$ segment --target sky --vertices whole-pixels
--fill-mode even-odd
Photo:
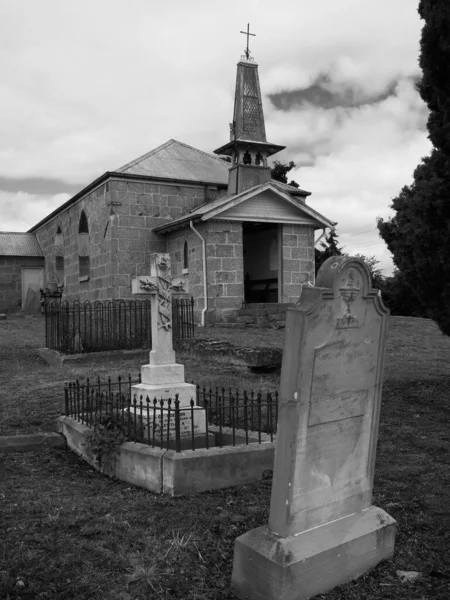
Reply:
[[[246,37],[239,32],[251,24],[250,52],[258,64],[268,141],[286,146],[285,150],[272,158],[297,164],[289,176],[311,193],[307,203],[337,224],[338,238],[346,253],[376,256],[385,276],[392,272],[393,262],[376,229],[376,218],[393,216],[389,205],[404,185],[411,184],[414,169],[431,148],[426,131],[427,109],[414,87],[421,74],[418,64],[421,23],[415,0],[284,0],[279,5],[271,0],[173,0],[166,2],[143,0],[0,0],[0,231],[25,231],[106,171],[111,171],[173,138],[208,152],[228,142],[233,110],[236,65],[246,46]]]

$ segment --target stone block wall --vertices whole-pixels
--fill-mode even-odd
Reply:
[[[172,274],[176,276],[183,274],[184,264],[184,248],[185,242],[187,242],[188,256],[188,272],[184,274],[189,283],[188,291],[188,295],[194,297],[194,310],[196,322],[200,322],[200,314],[204,306],[203,270],[202,249],[202,243],[199,237],[187,226],[182,229],[176,230],[167,234],[167,252],[171,254]],[[205,230],[204,226],[200,225],[196,228],[202,236]]]
[[[222,320],[222,316],[228,312],[242,308],[242,303],[244,295],[243,253],[242,238],[242,223],[218,220],[206,222],[206,242],[208,285],[208,311],[215,311],[215,317],[218,321]]]
[[[64,287],[63,300],[92,300],[100,300],[113,297],[113,288],[110,243],[111,231],[110,206],[110,194],[109,183],[106,182],[91,191],[67,208],[38,228],[35,232],[45,257],[46,271],[46,283],[57,282],[55,242],[58,228],[62,231],[62,243],[64,251]],[[79,254],[88,254],[90,259],[89,276],[80,282]],[[89,236],[80,237],[78,233],[81,213],[83,209],[87,217]]]
[[[315,278],[314,239],[314,228],[310,226],[294,225],[288,225],[284,224],[282,227],[282,303],[296,303],[301,293],[301,285],[310,281],[314,286]]]
[[[183,215],[208,200],[214,199],[220,192],[201,185],[187,185],[148,183],[135,181],[112,180],[111,185],[111,207],[114,212],[114,225],[112,229],[112,261],[115,266],[115,286],[118,291],[118,297],[122,298],[131,297],[131,279],[139,275],[150,274],[150,254],[157,252],[170,252],[172,256],[172,274],[181,274],[182,247],[187,235],[191,243],[191,248],[195,251],[196,246],[201,244],[200,240],[196,241],[185,229],[164,235],[157,235],[151,230]],[[194,252],[192,261],[201,260],[201,252]],[[170,238],[171,248],[166,247]],[[176,260],[175,253],[180,259]]]
[[[150,266],[149,257],[152,252],[166,252],[166,239],[164,235],[157,236],[152,229],[184,214],[193,208],[226,192],[199,184],[195,185],[159,184],[146,181],[116,179],[112,177],[38,228],[36,234],[45,256],[46,270],[46,283],[57,281],[55,241],[57,229],[61,227],[64,250],[64,289],[63,300],[99,300],[131,297],[131,277],[149,273]],[[88,280],[80,281],[79,264],[79,237],[78,230],[81,210],[86,212],[89,229],[89,243],[90,271]]]
[[[241,308],[244,291],[243,277],[242,224],[218,220],[195,224],[195,228],[204,239],[206,244],[207,266],[208,322],[223,321],[223,315]],[[182,274],[184,242],[188,241],[189,263],[189,294],[194,297],[194,309],[197,322],[200,322],[201,313],[204,307],[204,297],[202,243],[199,237],[188,227],[167,233],[167,251],[171,253],[173,274],[177,275]]]
[[[22,267],[35,267],[44,266],[44,257],[24,257],[0,256],[0,312],[17,312],[21,310],[22,302]]]

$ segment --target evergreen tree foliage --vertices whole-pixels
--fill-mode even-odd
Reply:
[[[428,317],[427,311],[420,302],[417,297],[406,282],[403,274],[396,268],[392,276],[384,278],[382,285],[377,288],[381,290],[383,302],[390,310],[392,315],[415,317]]]
[[[430,111],[428,123],[429,138],[435,148],[450,156],[450,4],[448,0],[420,0],[418,11],[421,18],[425,21],[421,37],[421,52],[419,62],[423,72],[422,79],[418,86],[422,99],[426,102]]]
[[[413,184],[404,187],[392,203],[395,214],[393,218],[386,221],[378,219],[379,233],[393,255],[394,263],[403,275],[405,283],[417,296],[431,318],[435,319],[443,333],[450,335],[450,2],[446,0],[421,0],[418,13],[426,21],[422,31],[420,64],[423,70],[423,79],[417,88],[430,110],[428,123],[429,137],[434,147],[430,156],[424,158],[415,171]]]
[[[273,166],[271,169],[271,178],[275,180],[283,183],[288,184],[288,183],[287,173],[291,171],[296,165],[292,160],[287,164],[283,164],[279,161],[274,161]],[[299,185],[295,180],[291,180],[289,184],[294,187],[298,189]]]
[[[316,276],[320,267],[329,257],[334,256],[339,256],[343,254],[342,249],[339,245],[338,235],[335,229],[331,229],[327,234],[324,239],[320,244],[320,248],[316,247],[315,250],[315,271]]]

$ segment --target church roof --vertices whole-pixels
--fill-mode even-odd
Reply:
[[[184,143],[172,139],[164,144],[119,168],[115,172],[134,175],[148,176],[159,178],[210,183],[228,184],[228,171],[231,164],[216,156],[197,149]]]
[[[206,221],[213,218],[221,218],[220,215],[225,212],[243,202],[268,190],[272,190],[282,200],[287,202],[298,211],[299,216],[307,217],[319,227],[334,227],[335,223],[331,221],[307,205],[291,196],[287,189],[292,187],[272,180],[268,182],[243,191],[238,194],[228,195],[219,198],[213,201],[205,203],[185,215],[167,223],[154,229],[155,233],[165,233],[173,229],[185,226],[190,221]],[[302,193],[304,197],[310,193],[297,188],[293,188],[297,194]]]
[[[11,232],[0,232],[0,255],[5,256],[39,257],[43,256],[43,254],[35,234],[31,233]]]

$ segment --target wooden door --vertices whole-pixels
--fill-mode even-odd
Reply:
[[[40,289],[44,287],[44,267],[22,267],[22,310],[28,309],[31,312],[39,312]]]

